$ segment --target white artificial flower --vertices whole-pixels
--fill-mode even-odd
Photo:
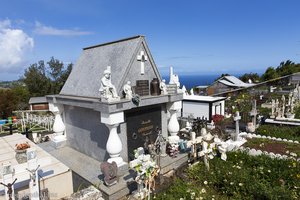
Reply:
[[[297,157],[297,154],[292,152],[290,152],[290,155],[294,157]]]

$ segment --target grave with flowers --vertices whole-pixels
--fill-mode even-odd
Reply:
[[[254,199],[300,199],[300,161],[299,157],[300,153],[300,147],[298,137],[291,130],[297,132],[297,128],[292,129],[285,127],[278,133],[280,129],[275,127],[269,131],[263,131],[270,135],[261,135],[257,133],[248,133],[239,131],[239,121],[241,118],[238,112],[234,116],[236,127],[230,139],[224,142],[220,141],[219,155],[223,148],[226,153],[219,157],[214,153],[216,149],[212,146],[219,141],[218,137],[214,136],[213,140],[209,141],[211,133],[207,133],[201,129],[201,136],[196,137],[195,133],[191,132],[191,140],[187,143],[193,145],[202,144],[198,151],[192,147],[191,152],[198,152],[194,156],[199,155],[202,159],[181,172],[178,176],[179,178],[171,185],[169,189],[157,195],[155,199]],[[262,125],[255,132],[261,131],[271,125]],[[273,133],[281,136],[282,138],[271,136]],[[281,133],[285,131],[292,134]],[[206,140],[203,138],[208,135]]]

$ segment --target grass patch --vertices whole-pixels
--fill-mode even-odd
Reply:
[[[265,125],[260,125],[256,131],[257,134],[263,135],[280,138],[284,138],[290,140],[295,140],[300,141],[300,126],[291,127],[287,126]]]
[[[188,174],[189,180],[184,181],[176,180],[168,190],[157,195],[155,199],[183,199],[187,200],[192,199],[252,199],[300,199],[300,166],[298,162],[290,160],[284,160],[272,159],[264,155],[253,157],[241,152],[229,152],[227,162],[217,158],[210,160],[210,171],[206,171],[203,161],[187,169],[185,173]]]

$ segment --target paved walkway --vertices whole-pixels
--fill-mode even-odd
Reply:
[[[91,183],[95,185],[97,185],[101,182],[103,182],[98,178],[101,174],[100,166],[101,162],[98,161],[72,148],[67,146],[57,149],[56,149],[52,146],[50,142],[45,142],[47,143],[43,143],[39,144],[40,147],[46,151],[66,165],[70,167],[70,169]]]
[[[108,187],[103,184],[103,179],[100,167],[101,162],[94,159],[68,146],[56,149],[48,142],[39,144],[40,147],[62,162],[77,174],[79,175],[95,186],[99,188],[102,193],[103,198],[108,199],[118,199],[130,193],[136,186],[134,186],[135,182],[133,178],[133,173],[132,173],[126,169],[127,173],[119,178],[118,184]],[[173,169],[177,168],[182,164],[187,162],[187,154],[178,154],[178,157],[174,158],[170,158],[169,156],[163,157],[161,159],[161,167],[162,165],[161,173],[165,173]]]

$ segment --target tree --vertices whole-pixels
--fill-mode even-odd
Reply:
[[[47,76],[46,72],[46,68],[44,62],[45,61],[39,61],[37,65],[37,63],[33,64],[27,69],[25,71],[23,80],[27,87],[30,94],[30,96],[36,97],[37,96],[45,96],[45,95],[50,93],[50,84],[51,84],[50,80]]]
[[[253,72],[249,73],[246,73],[238,78],[244,82],[248,83],[250,79],[252,82],[259,82],[260,78],[258,74],[256,73],[252,73]]]
[[[16,109],[19,110],[27,110],[29,108],[28,105],[29,100],[30,96],[28,89],[25,84],[20,82],[17,82],[12,84],[12,88],[11,89],[12,91],[15,95],[17,99]]]
[[[262,80],[266,81],[269,80],[276,78],[280,77],[279,76],[276,71],[273,67],[269,67],[269,69],[268,67],[266,71],[262,76]]]
[[[49,77],[51,81],[51,92],[52,94],[56,94],[59,93],[68,77],[72,69],[73,65],[72,63],[68,64],[68,65],[66,69],[64,69],[64,64],[58,60],[53,57],[52,57],[50,61],[46,63],[49,65]]]
[[[279,76],[283,76],[291,74],[295,72],[294,65],[295,67],[295,63],[291,62],[293,61],[288,60],[284,62],[281,62],[279,66],[276,69],[277,74],[279,74]]]
[[[4,118],[4,119],[12,115],[12,111],[16,110],[18,101],[18,99],[17,97],[11,89],[0,89],[0,118]]]
[[[58,94],[63,86],[69,75],[72,69],[73,64],[72,63],[68,65],[66,69],[65,68],[63,62],[59,61],[53,57],[47,63],[47,67],[45,64],[42,60],[37,63],[33,64],[27,69],[25,71],[23,80],[27,87],[30,95],[31,96],[35,97],[36,96],[43,96],[51,94]]]

